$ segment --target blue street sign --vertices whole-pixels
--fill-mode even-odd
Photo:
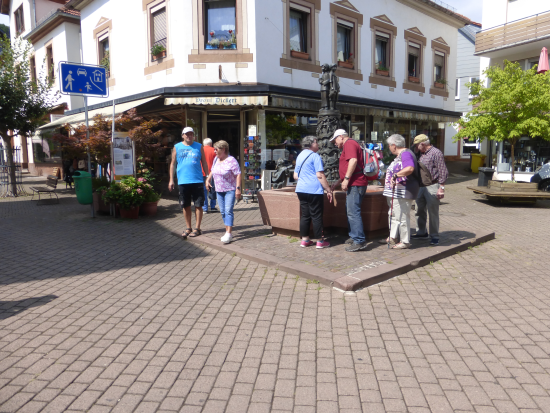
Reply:
[[[99,66],[65,62],[60,62],[59,69],[59,81],[61,89],[61,93],[73,95],[92,96],[96,96],[107,97],[109,92],[107,84],[106,68]]]

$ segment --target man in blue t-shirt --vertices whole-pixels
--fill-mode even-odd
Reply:
[[[195,137],[192,127],[185,127],[182,132],[183,141],[175,145],[173,149],[170,167],[170,175],[169,190],[172,191],[175,187],[173,178],[176,164],[177,164],[177,175],[179,191],[179,201],[183,211],[187,227],[182,234],[183,238],[200,236],[202,233],[200,227],[203,213],[202,206],[204,202],[204,185],[203,170],[208,171],[208,166],[202,145],[194,141]],[[191,218],[191,199],[195,207],[196,228],[192,230]]]

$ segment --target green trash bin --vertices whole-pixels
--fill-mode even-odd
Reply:
[[[85,205],[93,204],[92,185],[91,174],[85,171],[75,171],[72,177],[74,180],[75,186],[75,190],[77,197],[78,203]]]

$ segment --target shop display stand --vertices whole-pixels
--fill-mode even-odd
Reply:
[[[260,136],[248,136],[244,138],[244,165],[242,173],[243,179],[243,187],[242,196],[245,203],[252,202],[257,202],[257,193],[260,189],[261,185],[261,140]]]

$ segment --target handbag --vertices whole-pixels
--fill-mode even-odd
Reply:
[[[212,200],[216,200],[217,198],[217,196],[215,188],[215,183],[213,174],[212,173],[212,178],[210,184],[211,186],[209,190],[208,191],[208,199]],[[215,165],[218,158],[216,157],[214,160],[211,170],[213,170]]]

